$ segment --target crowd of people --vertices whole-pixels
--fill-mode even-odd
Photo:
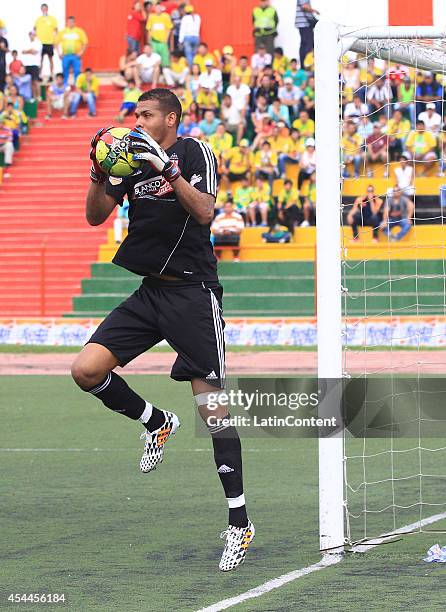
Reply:
[[[123,91],[122,105],[117,110],[116,121],[120,122],[133,113],[142,89],[160,85],[172,88],[181,101],[183,112],[179,135],[208,140],[217,158],[220,186],[216,211],[228,215],[231,207],[235,226],[240,227],[238,215],[246,226],[270,226],[266,236],[285,229],[291,236],[297,224],[304,227],[315,223],[315,99],[313,33],[317,15],[309,0],[297,0],[295,24],[301,39],[298,57],[287,57],[276,41],[279,17],[269,0],[260,0],[252,14],[252,33],[255,51],[250,55],[237,55],[231,45],[211,50],[201,36],[202,20],[192,4],[179,0],[135,0],[128,15],[126,31],[127,52],[119,59],[119,73],[112,82]],[[442,104],[444,85],[434,75],[351,55],[343,60],[341,71],[343,132],[342,141],[343,178],[366,176],[372,179],[378,165],[384,166],[384,175],[394,178],[394,192],[400,192],[408,220],[413,206],[414,182],[414,161],[422,163],[423,174],[431,173],[437,159],[441,160],[438,172],[443,175],[446,156],[443,152],[444,133]],[[75,116],[79,105],[84,104],[91,116],[95,116],[100,81],[90,68],[81,69],[81,59],[88,45],[87,33],[71,15],[62,30],[44,2],[23,49],[10,50],[5,36],[0,37],[0,148],[7,164],[11,163],[22,132],[28,128],[26,105],[39,100],[43,65],[47,61],[49,83],[46,96],[46,115],[49,120],[56,110],[64,117]],[[364,224],[375,224],[377,219],[385,230],[387,204],[376,211],[376,202],[363,197],[347,216],[356,238],[359,213]],[[61,60],[62,72],[54,74],[53,56],[57,53]],[[9,66],[5,61],[7,51],[11,51]],[[288,172],[290,166],[296,166],[296,172]],[[218,234],[218,216],[214,228]]]
[[[78,26],[73,15],[67,18],[65,27],[61,27],[56,18],[50,14],[48,4],[43,3],[40,8],[40,14],[31,20],[28,31],[20,48],[10,48],[8,40],[5,34],[6,24],[0,19],[0,151],[3,155],[3,165],[9,166],[13,163],[14,153],[20,146],[20,137],[29,130],[29,119],[36,116],[37,106],[42,100],[42,83],[46,82],[43,89],[46,100],[46,118],[51,119],[54,111],[60,112],[63,119],[70,115],[75,116],[79,105],[83,103],[88,106],[90,116],[96,116],[96,99],[99,93],[99,81],[89,68],[81,73],[81,59],[87,47],[88,39],[84,29]],[[60,59],[62,71],[56,74],[54,58],[56,54]]]

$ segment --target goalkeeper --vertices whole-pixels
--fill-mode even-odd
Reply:
[[[104,175],[95,160],[95,147],[104,130],[100,130],[92,142],[91,184],[87,195],[86,218],[91,225],[102,225],[127,194],[130,205],[128,234],[113,259],[114,263],[143,277],[141,286],[105,318],[72,365],[72,376],[81,389],[94,395],[108,408],[142,424],[145,442],[140,468],[144,473],[154,470],[163,459],[165,442],[177,431],[180,424],[176,414],[155,406],[141,397],[114,371],[117,366],[123,367],[140,354],[166,339],[178,354],[170,375],[176,381],[190,381],[200,416],[207,422],[212,439],[216,465],[229,507],[229,528],[222,534],[225,544],[219,567],[224,571],[232,570],[244,561],[247,549],[254,536],[254,528],[247,516],[243,489],[241,447],[236,429],[229,424],[227,409],[220,405],[212,411],[208,406],[214,393],[223,393],[225,373],[224,321],[222,317],[222,288],[218,281],[215,258],[210,241],[210,224],[213,218],[217,185],[215,157],[206,143],[191,138],[177,139],[177,130],[181,116],[181,103],[168,89],[153,89],[141,95],[135,111],[136,127],[129,135],[129,150],[143,165],[134,174],[123,179]]]

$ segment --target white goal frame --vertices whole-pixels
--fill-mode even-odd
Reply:
[[[392,27],[388,26],[356,28],[343,26],[331,22],[319,21],[315,29],[314,59],[315,63],[316,153],[317,157],[316,190],[317,228],[317,313],[318,379],[339,379],[343,378],[342,363],[342,352],[343,340],[341,267],[342,263],[341,244],[341,186],[340,153],[341,124],[339,120],[339,62],[343,54],[350,50],[426,70],[445,73],[446,50],[440,46],[423,44],[423,39],[435,40],[446,37],[446,31],[433,27]],[[331,437],[319,439],[319,509],[320,551],[326,554],[343,553],[345,543],[344,471],[345,465],[343,431]],[[321,415],[339,413],[338,395],[332,393],[319,409]]]

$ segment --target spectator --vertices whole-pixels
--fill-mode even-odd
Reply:
[[[11,129],[5,125],[5,121],[2,115],[0,115],[0,150],[4,156],[4,162],[6,166],[12,165],[13,161],[14,151],[13,138],[13,134]]]
[[[127,197],[123,201],[122,205],[116,207],[117,209],[116,216],[114,220],[114,236],[116,244],[121,244],[123,239],[123,229],[128,230],[129,220],[128,214],[129,208],[129,203]]]
[[[170,67],[163,68],[163,74],[165,78],[166,83],[168,86],[181,85],[185,85],[189,70],[186,59],[179,50],[174,50],[171,55],[171,60]]]
[[[283,121],[289,128],[290,126],[289,110],[286,105],[282,104],[278,98],[268,107],[268,114],[271,118],[273,122],[278,123],[276,122]]]
[[[415,105],[414,101],[415,97],[415,85],[411,81],[410,77],[405,77],[403,81],[397,89],[397,94],[398,102],[395,106],[395,108],[400,110],[407,115],[413,125],[415,125]]]
[[[18,59],[18,53],[16,49],[11,52],[12,60],[9,65],[9,73],[14,77],[18,75],[20,67],[23,65],[22,61]]]
[[[252,154],[249,149],[249,141],[246,139],[241,139],[239,146],[232,147],[225,156],[226,165],[223,169],[223,173],[229,180],[231,182],[239,181],[249,177],[250,169],[252,165]]]
[[[303,94],[302,90],[298,87],[293,84],[293,79],[290,77],[285,77],[283,81],[284,85],[278,89],[278,93],[279,99],[282,105],[284,105],[288,107],[290,118],[290,122],[293,122],[298,115],[299,104]]]
[[[271,146],[272,152],[273,150],[278,156],[287,146],[289,138],[289,130],[283,120],[272,124],[271,134],[267,139]]]
[[[201,87],[197,95],[196,101],[198,105],[202,117],[207,110],[216,112],[218,108],[218,96],[216,91],[210,89],[205,87]]]
[[[366,195],[356,198],[352,207],[347,216],[347,222],[352,228],[353,236],[353,240],[358,240],[358,226],[364,227],[368,226],[373,228],[373,241],[378,243],[378,231],[381,225],[383,217],[383,207],[384,201],[375,192],[374,185],[368,185]]]
[[[161,58],[161,65],[163,68],[169,66],[169,48],[168,43],[173,24],[169,14],[164,9],[163,4],[155,4],[154,11],[149,14],[146,25],[146,29],[148,34],[148,41],[151,45],[155,54],[158,54]]]
[[[320,13],[311,7],[311,0],[297,0],[295,23],[295,27],[298,28],[300,36],[300,49],[299,49],[300,65],[301,69],[305,67],[305,59],[309,53],[313,51],[314,45],[314,28],[317,21],[315,16]]]
[[[410,131],[410,120],[403,117],[401,110],[398,109],[393,112],[392,118],[388,120],[387,131],[389,138],[389,151],[391,160],[397,159],[401,154],[403,150],[405,142]]]
[[[8,102],[4,111],[1,115],[5,126],[12,131],[13,144],[15,149],[17,149],[19,144],[20,130],[21,126],[22,128],[23,117],[26,121],[26,117],[23,112],[14,108],[13,102]]]
[[[182,109],[183,112],[187,112],[192,104],[193,100],[192,96],[189,90],[188,90],[182,85],[178,85],[174,90],[175,95],[177,96],[181,103]]]
[[[201,18],[196,12],[192,4],[187,4],[184,10],[185,13],[181,20],[179,36],[179,43],[184,46],[184,50],[187,61],[190,68],[192,65],[200,43],[200,38]]]
[[[65,82],[63,73],[58,73],[55,78],[55,82],[47,87],[47,100],[46,98],[47,110],[46,119],[51,119],[53,110],[62,110],[62,118],[66,120],[68,113],[70,91],[70,87]]]
[[[261,225],[267,227],[268,213],[271,203],[271,186],[261,178],[257,178],[255,182],[255,186],[252,193],[252,202],[249,204],[247,213],[248,223],[253,226],[257,226],[257,213],[260,213]]]
[[[295,86],[300,88],[306,82],[308,78],[308,74],[303,67],[298,68],[297,59],[294,58],[290,60],[290,64],[289,68],[285,71],[284,78],[291,78]]]
[[[315,170],[316,165],[315,142],[313,138],[307,138],[305,141],[305,150],[302,154],[299,164],[300,166],[300,170],[298,176],[298,189],[301,190],[304,181],[308,180]]]
[[[277,79],[283,79],[285,73],[288,68],[289,60],[284,54],[282,47],[276,47],[274,50],[272,67]]]
[[[364,152],[362,148],[363,143],[362,139],[356,131],[356,125],[352,122],[347,122],[345,125],[344,135],[341,142],[342,143],[344,170],[343,178],[349,178],[350,175],[347,169],[348,164],[353,163],[354,167],[354,172],[355,178],[359,178],[360,172],[360,167],[361,163],[364,158]],[[373,138],[373,132],[372,134],[369,138]]]
[[[120,73],[112,81],[115,86],[121,88],[125,88],[127,85],[129,80],[133,78],[139,88],[140,82],[137,60],[138,55],[137,55],[136,51],[131,51],[128,49],[125,55],[121,56],[119,62],[119,67]]]
[[[241,181],[241,183],[236,189],[234,195],[234,201],[237,208],[237,212],[243,215],[245,221],[247,217],[247,210],[253,199],[253,188],[249,184],[249,179],[246,175]]]
[[[116,116],[116,120],[121,123],[123,122],[126,116],[134,113],[139,98],[142,92],[137,88],[135,80],[131,79],[128,82],[128,86],[124,89],[123,96],[123,101],[121,105],[119,114]]]
[[[182,120],[179,126],[178,131],[178,137],[184,137],[190,136],[192,129],[198,128],[198,124],[192,121],[190,114],[186,112],[182,114]]]
[[[353,96],[353,101],[346,104],[344,111],[344,118],[352,119],[356,118],[357,119],[368,114],[368,106],[362,100],[360,95],[357,94]]]
[[[257,52],[252,55],[251,60],[251,66],[253,73],[254,78],[267,66],[272,64],[272,57],[271,53],[268,53],[265,44],[258,44]]]
[[[374,112],[378,112],[389,107],[392,99],[392,93],[388,81],[383,78],[379,78],[369,89],[367,95],[367,102],[369,105],[372,113]]]
[[[271,6],[269,0],[259,0],[259,5],[254,7],[252,15],[253,25],[253,31],[255,50],[259,49],[260,45],[264,45],[270,55],[274,50],[274,42],[277,35],[277,28],[279,20],[277,12],[275,8]]]
[[[277,198],[278,210],[278,218],[281,223],[287,227],[291,234],[293,234],[295,226],[302,222],[303,218],[302,210],[300,205],[299,194],[297,190],[290,179],[284,180],[283,189],[279,193]]]
[[[303,109],[307,111],[310,117],[314,120],[315,116],[315,86],[314,77],[310,76],[305,87],[303,91],[303,95],[301,104]]]
[[[242,113],[234,104],[230,95],[224,95],[222,100],[221,111],[221,118],[225,123],[227,131],[232,135],[236,143],[239,143],[243,136],[246,122]]]
[[[234,66],[232,74],[232,82],[234,82],[234,77],[239,76],[241,83],[250,87],[251,87],[253,79],[253,68],[249,65],[247,56],[241,56],[237,65]]]
[[[67,27],[60,32],[57,37],[58,49],[59,54],[62,59],[62,66],[64,78],[64,83],[67,84],[69,79],[70,71],[72,68],[75,82],[81,71],[81,59],[86,49],[88,42],[87,35],[83,29],[75,25],[75,17],[69,16],[67,20]]]
[[[436,106],[434,102],[429,102],[425,105],[426,110],[420,113],[418,117],[419,120],[424,121],[425,129],[435,134],[439,133],[442,123],[441,116],[436,110]]]
[[[255,177],[260,178],[269,182],[271,189],[275,178],[277,178],[277,169],[278,163],[277,154],[272,150],[270,144],[267,140],[262,143],[260,150],[256,152],[253,161],[253,170],[255,170]]]
[[[359,90],[361,86],[360,75],[360,71],[357,61],[353,61],[344,65],[342,73],[343,83],[344,87],[344,91],[351,95],[355,92]]]
[[[251,91],[250,87],[247,85],[242,83],[241,77],[237,75],[234,75],[232,84],[228,87],[225,94],[230,96],[236,108],[244,115],[249,107],[249,99]]]
[[[221,56],[219,60],[219,64],[222,75],[223,90],[226,90],[230,84],[231,76],[236,65],[236,59],[234,55],[233,47],[229,45],[225,45],[222,50]],[[216,55],[220,55],[218,51]]]
[[[299,113],[299,117],[293,122],[292,127],[298,130],[302,138],[313,138],[315,133],[315,124],[314,120],[310,118],[307,110],[303,110]]]
[[[192,121],[198,124],[199,121],[201,117],[200,110],[198,105],[196,101],[193,101],[190,105],[188,111]]]
[[[278,97],[278,88],[276,82],[266,75],[262,77],[260,85],[255,91],[255,100],[260,96],[264,97],[268,106],[274,102]]]
[[[420,176],[425,176],[430,169],[431,171],[436,159],[435,147],[436,149],[436,138],[432,133],[425,130],[424,122],[418,119],[416,126],[416,130],[411,131],[408,136],[406,143],[406,149],[410,156],[414,161],[423,162],[423,170]]]
[[[298,164],[302,153],[303,153],[303,146],[299,131],[293,128],[287,143],[284,148],[284,152],[279,154],[278,166],[280,178],[285,178],[286,170],[286,164]]]
[[[376,122],[373,126],[373,131],[366,141],[366,159],[370,164],[379,163],[388,164],[388,146],[389,140],[387,135],[381,133],[380,125]],[[369,165],[368,174],[369,178],[373,176],[373,167]],[[388,167],[386,167],[384,176],[387,178],[388,174]]]
[[[139,77],[143,83],[151,83],[154,88],[157,87],[158,81],[160,75],[161,57],[159,54],[154,52],[150,44],[144,44],[143,52],[136,60],[139,73]]]
[[[206,68],[206,61],[211,60],[213,64],[215,59],[209,52],[207,43],[201,42],[198,48],[197,53],[193,59],[193,63],[199,65],[200,69],[200,73],[205,72]]]
[[[409,232],[411,228],[414,210],[413,203],[405,196],[400,194],[396,187],[391,194],[386,196],[386,202],[383,214],[383,220],[381,225],[383,233],[392,241],[399,241]],[[397,226],[401,229],[396,235],[391,233],[392,228]]]
[[[203,120],[199,122],[198,126],[203,134],[207,138],[216,132],[217,127],[220,123],[220,120],[216,118],[213,110],[208,109],[204,113]]]
[[[85,72],[80,74],[76,80],[76,91],[71,94],[70,115],[76,116],[78,107],[82,101],[86,103],[88,107],[90,117],[96,116],[96,100],[99,94],[99,79],[95,76],[90,68],[86,68]]]
[[[220,161],[220,166],[225,154],[232,148],[233,143],[231,134],[227,132],[224,123],[219,123],[216,128],[215,132],[209,136],[208,141],[210,146],[218,160]]]
[[[33,96],[32,79],[30,74],[27,75],[25,65],[20,68],[19,74],[14,80],[15,86],[13,92],[15,88],[17,90],[16,95],[18,94],[22,100],[20,103],[20,110],[23,110],[23,101],[30,101]],[[18,106],[15,107],[18,108]]]
[[[199,80],[201,73],[200,68],[198,64],[192,64],[191,70],[186,80],[187,86],[193,97],[195,101],[200,88]]]
[[[442,113],[442,103],[443,93],[441,85],[436,79],[436,77],[430,72],[426,72],[423,81],[417,86],[416,93],[416,116],[419,117],[420,113],[426,110],[426,104],[430,102],[435,103],[436,109],[438,113]]]
[[[3,91],[5,86],[6,68],[6,54],[8,51],[8,42],[6,38],[1,33],[0,38],[0,91]]]
[[[54,65],[53,61],[54,51],[54,45],[56,44],[58,29],[57,19],[55,17],[48,14],[48,5],[45,3],[41,5],[41,16],[36,19],[34,27],[38,39],[42,45],[42,49],[40,61],[40,69],[43,70],[43,61],[45,56],[48,56],[50,71],[50,78],[52,81],[54,74]]]
[[[147,19],[147,14],[141,1],[137,0],[133,2],[132,9],[128,15],[127,22],[127,32],[126,30],[127,47],[130,52],[135,52],[138,56],[140,53],[140,43],[143,36],[143,26]]]
[[[41,59],[43,47],[42,43],[38,40],[34,31],[30,31],[29,34],[29,43],[27,44],[27,48],[22,51],[23,64],[26,68],[26,74],[31,76],[32,83],[32,94],[31,98],[40,99],[40,83],[39,78]]]
[[[170,42],[172,50],[182,50],[182,46],[179,42],[179,37],[182,17],[185,15],[185,5],[183,1],[178,5],[176,0],[170,13],[170,16],[173,24],[173,28]]]
[[[262,131],[263,123],[264,119],[268,119],[270,123],[270,119],[267,112],[268,108],[265,97],[261,95],[256,98],[254,111],[251,114],[251,120],[255,131],[257,135]]]
[[[267,243],[290,243],[292,236],[285,225],[283,226],[276,222],[270,224],[268,231],[261,234],[262,239]]]
[[[400,158],[400,164],[394,171],[397,189],[403,195],[413,204],[412,199],[415,193],[414,183],[415,175],[414,169],[412,164],[409,164],[410,158],[409,154],[403,153]]]
[[[199,85],[200,87],[216,91],[218,93],[222,93],[222,74],[220,70],[214,66],[214,60],[209,58],[205,62],[205,70],[201,72],[199,79]]]
[[[219,259],[221,255],[221,247],[225,247],[229,246],[233,247],[233,257],[235,262],[239,262],[240,244],[240,235],[244,228],[244,222],[242,216],[234,210],[233,202],[229,199],[224,205],[223,212],[217,215],[213,222],[211,227],[214,238],[214,248],[216,257]]]
[[[363,141],[366,141],[368,137],[372,134],[373,130],[373,125],[370,120],[368,116],[362,116],[359,120],[357,127],[357,132]]]
[[[304,221],[299,225],[302,227],[309,227],[311,224],[310,219],[315,217],[316,203],[316,175],[315,171],[310,174],[308,185],[307,183],[307,191],[305,196],[303,199],[303,209]],[[302,197],[299,198],[302,200]]]

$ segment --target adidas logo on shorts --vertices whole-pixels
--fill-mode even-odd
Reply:
[[[227,473],[234,472],[234,469],[224,464],[218,468],[217,472],[221,474]]]
[[[216,379],[218,378],[214,370],[210,372],[206,377],[206,379]]]

